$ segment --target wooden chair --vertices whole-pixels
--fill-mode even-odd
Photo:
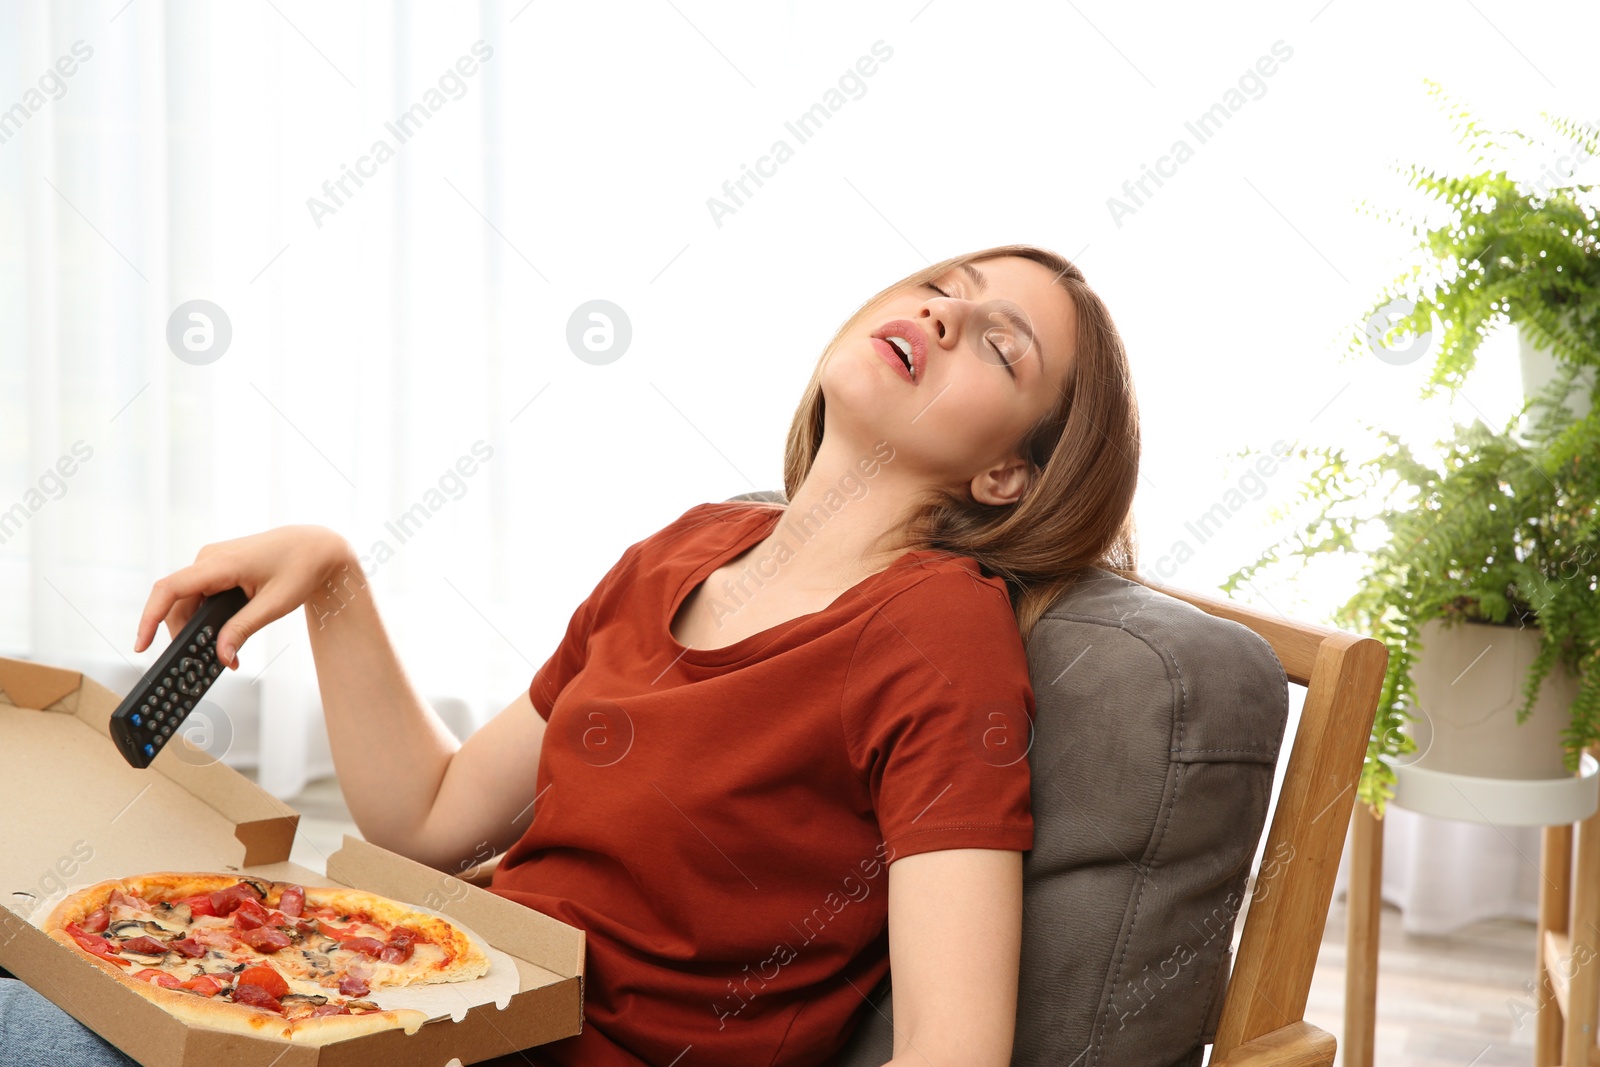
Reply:
[[[1236,959],[1228,984],[1210,1062],[1215,1067],[1331,1067],[1337,1043],[1333,1036],[1303,1019],[1336,876],[1387,665],[1388,649],[1377,639],[1265,614],[1233,602],[1177,589],[1141,577],[1141,583],[1214,615],[1243,624],[1269,643],[1291,681],[1308,688],[1263,855],[1291,857],[1267,874],[1273,890],[1256,900],[1264,872],[1256,871]]]

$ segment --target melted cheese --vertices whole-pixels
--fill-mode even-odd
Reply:
[[[437,972],[445,961],[445,953],[442,947],[431,943],[416,942],[410,960],[400,964],[390,964],[375,960],[369,961],[373,976],[367,979],[369,987],[375,989],[386,986],[406,985]]]
[[[327,996],[336,1003],[343,999],[338,992],[339,977],[352,972],[362,977],[371,990],[406,985],[437,973],[447,959],[443,947],[430,942],[416,941],[409,961],[393,965],[347,948],[316,949],[296,944],[272,953],[261,953],[241,940],[231,917],[198,916],[186,927],[168,912],[115,903],[107,909],[111,924],[127,921],[152,922],[177,937],[190,937],[205,943],[227,944],[221,934],[238,941],[238,947],[226,950],[210,946],[205,956],[193,960],[170,951],[162,963],[140,963],[127,954],[134,971],[153,966],[185,981],[202,973],[225,976],[232,985],[238,963],[269,963],[296,993]],[[362,921],[339,922],[336,916],[332,921],[346,937],[369,937],[381,942],[388,940],[385,930],[375,924]],[[321,955],[328,959],[332,970],[324,970],[313,963],[307,953]],[[326,945],[331,939],[326,935],[306,935],[310,945]]]

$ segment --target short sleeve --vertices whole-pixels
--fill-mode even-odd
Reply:
[[[851,762],[868,788],[890,858],[953,847],[1031,850],[1033,843],[1029,750],[1035,706],[1025,650],[1005,588],[968,570],[940,572],[889,599],[864,626],[845,680],[841,717]]]
[[[530,701],[540,716],[547,721],[561,692],[582,669],[586,661],[588,638],[593,629],[596,616],[608,592],[634,561],[642,543],[630,547],[600,580],[595,588],[573,613],[563,637],[556,650],[534,675],[529,688]]]

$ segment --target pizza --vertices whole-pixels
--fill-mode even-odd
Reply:
[[[239,875],[162,872],[109,880],[72,892],[51,912],[42,929],[166,1010],[193,1024],[317,1045],[396,1027],[413,1033],[428,1017],[417,1010],[384,1010],[367,998],[376,989],[430,983],[466,981],[486,974],[490,962],[481,948],[449,921],[378,895],[345,887],[309,887]]]

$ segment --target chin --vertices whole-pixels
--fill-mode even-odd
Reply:
[[[868,342],[862,341],[838,352],[824,366],[820,381],[830,411],[836,407],[857,412],[875,422],[888,423],[896,420],[893,412],[903,409],[906,400],[897,394],[897,387],[910,390],[909,384],[897,381]]]

